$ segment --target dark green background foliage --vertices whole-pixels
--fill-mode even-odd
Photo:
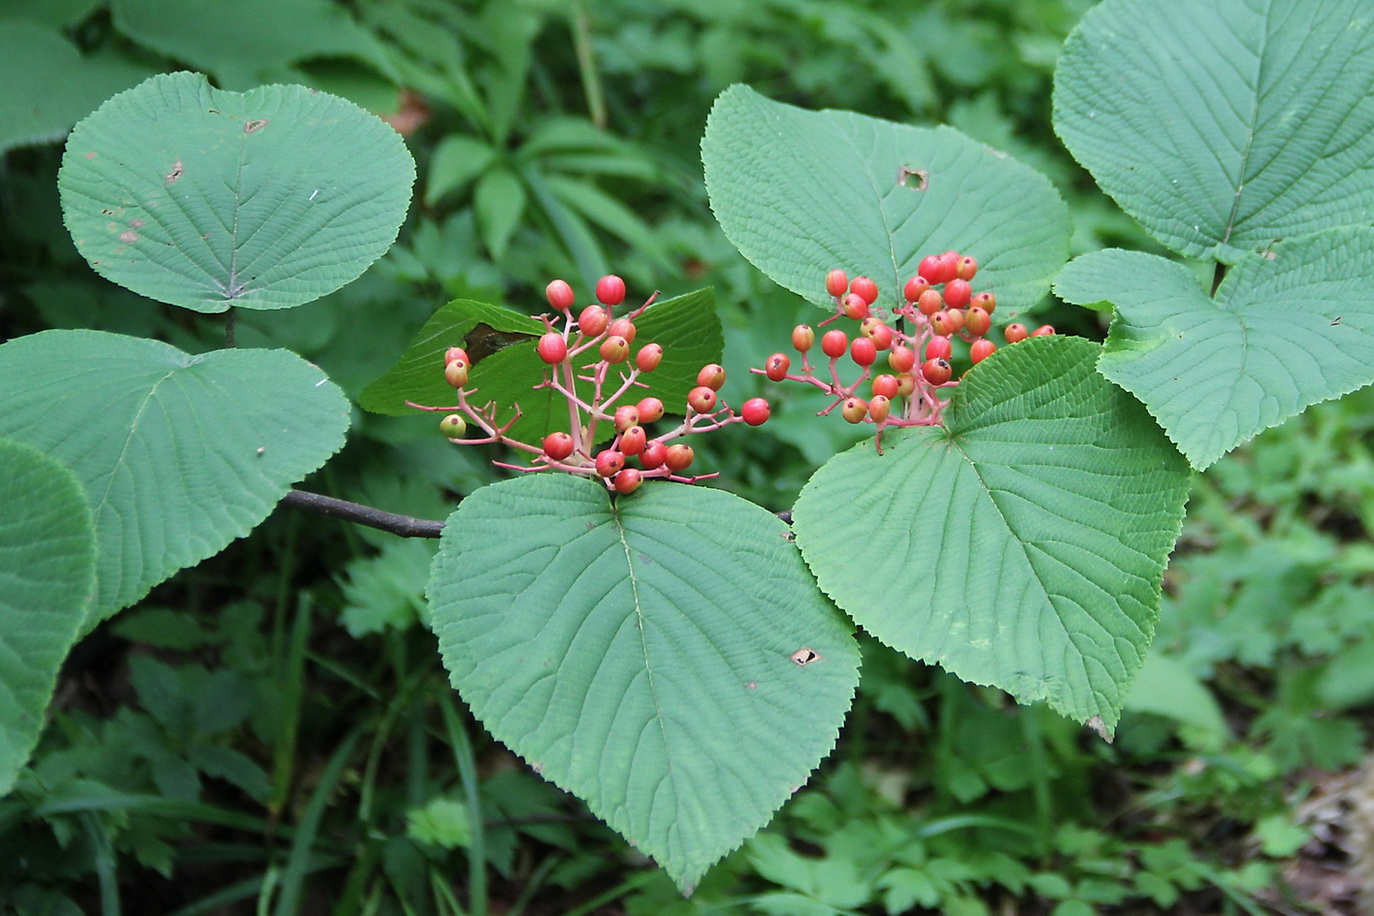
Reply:
[[[863,638],[862,686],[837,750],[771,825],[709,872],[690,899],[573,799],[541,780],[476,724],[447,684],[421,594],[435,546],[280,509],[248,538],[161,586],[77,644],[36,753],[0,806],[0,912],[523,914],[867,913],[1301,912],[1328,891],[1303,882],[1304,859],[1340,863],[1345,853],[1320,804],[1366,751],[1374,689],[1374,458],[1368,441],[1374,400],[1367,390],[1316,407],[1196,475],[1188,520],[1168,573],[1156,646],[1110,746],[1040,705],[1025,708]],[[436,308],[454,298],[499,302],[537,314],[548,278],[565,276],[584,298],[602,272],[623,274],[634,297],[712,287],[725,330],[729,401],[774,391],[746,371],[786,344],[788,329],[815,308],[763,278],[728,242],[708,210],[698,149],[711,101],[735,81],[795,106],[844,108],[921,127],[947,123],[1043,172],[1066,200],[1074,224],[1072,255],[1115,246],[1165,254],[1069,157],[1050,130],[1051,74],[1065,36],[1091,4],[1085,0],[934,0],[930,2],[441,0],[10,0],[0,16],[0,341],[51,328],[87,328],[157,338],[195,355],[220,346],[224,322],[150,302],[93,274],[61,223],[56,180],[62,135],[106,98],[154,73],[197,69],[223,90],[287,81],[334,92],[393,120],[419,165],[415,201],[396,245],[355,283],[296,310],[238,315],[238,345],[285,347],[318,364],[352,400],[395,363]],[[421,518],[445,518],[458,498],[497,478],[484,449],[453,449],[426,418],[355,415],[349,444],[307,487]],[[722,472],[718,483],[774,511],[787,508],[818,465],[856,439],[837,423],[813,422],[821,403],[802,394],[778,405],[768,426],[708,437],[698,461]],[[1029,319],[1100,341],[1106,318],[1049,298],[1024,310]],[[885,544],[855,543],[855,563]]]

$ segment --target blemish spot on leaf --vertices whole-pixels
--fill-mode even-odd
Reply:
[[[799,666],[805,666],[822,659],[821,655],[809,647],[804,647],[791,654],[790,659]]]
[[[244,127],[244,133],[249,134],[255,133],[264,127],[269,123],[269,119],[252,119],[245,122]]]
[[[1113,735],[1107,728],[1101,716],[1095,715],[1086,720],[1084,724],[1110,745],[1113,741]]]
[[[898,185],[917,191],[926,191],[929,184],[929,171],[922,169],[913,169],[904,165],[899,170]]]
[[[98,154],[93,151],[88,151],[85,155],[86,160],[92,160],[96,158]]]
[[[130,244],[137,241],[139,237],[138,233],[131,229],[121,232],[118,239],[122,242]]]
[[[757,680],[753,680],[746,682],[744,686],[746,690],[755,690],[758,688],[759,684]]]
[[[184,172],[182,161],[177,159],[172,168],[166,175],[164,179],[164,184],[169,184],[176,181],[181,178]]]
[[[136,229],[140,228],[144,225],[144,221],[138,217],[134,219],[130,220],[128,224],[131,228]]]

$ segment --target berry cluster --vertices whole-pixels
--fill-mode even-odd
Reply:
[[[875,281],[863,275],[850,280],[844,270],[832,269],[825,278],[825,288],[836,306],[836,314],[818,324],[824,326],[844,317],[860,323],[854,338],[839,328],[823,332],[819,347],[830,364],[823,378],[809,360],[817,332],[808,325],[798,325],[792,332],[792,347],[801,354],[800,373],[792,373],[792,358],[782,351],[769,356],[763,368],[750,370],[774,381],[792,380],[818,386],[836,399],[818,414],[826,415],[838,408],[849,423],[869,422],[877,426],[877,449],[881,453],[881,432],[887,427],[939,425],[946,401],[936,394],[939,389],[953,387],[952,337],[968,342],[971,361],[978,364],[998,349],[988,336],[997,299],[991,291],[975,291],[971,284],[979,269],[976,259],[953,250],[921,259],[917,274],[904,284],[904,304],[892,309],[892,323],[871,311],[880,294]],[[1020,323],[1008,325],[1003,332],[1008,343],[1055,332],[1045,324],[1031,333]],[[860,369],[857,377],[846,385],[839,376],[839,361],[846,356]],[[890,372],[874,368],[883,352]],[[861,393],[866,382],[868,398]]]
[[[459,444],[501,443],[532,454],[528,466],[494,462],[499,466],[524,472],[549,469],[602,478],[608,488],[624,495],[637,489],[644,479],[659,477],[688,483],[716,475],[680,476],[695,461],[692,447],[675,439],[741,422],[756,426],[769,419],[770,405],[762,397],[745,401],[738,414],[717,396],[725,380],[725,370],[715,363],[702,367],[686,399],[683,421],[671,429],[652,437],[645,427],[660,420],[667,410],[661,399],[651,396],[633,400],[636,388],[648,388],[638,377],[656,370],[664,356],[663,346],[650,342],[633,349],[637,333],[635,322],[652,303],[658,294],[617,318],[613,311],[625,301],[627,287],[620,277],[608,274],[596,283],[594,303],[582,308],[574,318],[575,293],[561,278],[548,283],[545,296],[558,315],[541,315],[547,331],[536,342],[537,355],[550,368],[537,389],[552,388],[567,400],[568,430],[551,433],[536,445],[506,435],[521,415],[518,403],[506,424],[498,425],[494,402],[478,407],[472,400],[478,389],[468,387],[471,361],[463,347],[449,347],[444,356],[444,379],[458,392],[456,406],[433,407],[407,402],[410,406],[431,411],[453,411],[440,422],[441,433]],[[480,438],[463,438],[471,421],[485,433]],[[591,387],[588,399],[576,390],[577,380]],[[596,445],[610,438],[609,444],[597,451]]]

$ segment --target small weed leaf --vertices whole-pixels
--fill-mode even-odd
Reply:
[[[857,684],[858,653],[848,622],[822,597],[776,516],[723,491],[653,481],[612,503],[600,482],[560,474],[518,478],[484,487],[466,498],[447,522],[428,588],[435,630],[452,683],[493,735],[538,768],[542,775],[586,801],[592,811],[660,864],[687,891],[710,865],[759,830],[832,748]],[[804,666],[794,657],[801,646],[808,653]]]
[[[1374,185],[1367,177],[1374,158],[1374,5],[1367,0],[1222,0],[1201,4],[1188,0],[1107,0],[1088,12],[1067,41],[1055,75],[1054,126],[1066,146],[1111,196],[1164,245],[1189,257],[1231,262],[1274,241],[1334,226],[1367,224],[1374,205]]]
[[[1165,560],[1179,532],[1188,482],[1187,465],[1136,401],[1095,373],[1098,346],[1082,339],[1049,336],[1018,343],[969,371],[946,409],[946,427],[920,427],[886,436],[881,456],[868,441],[838,455],[819,470],[802,491],[792,514],[798,543],[821,588],[873,636],[915,658],[940,665],[967,681],[1001,687],[1022,702],[1041,700],[1080,722],[1100,716],[1107,734],[1115,727],[1130,680],[1140,668],[1153,633]],[[873,545],[859,555],[854,545]]]
[[[957,249],[978,257],[983,280],[996,289],[999,302],[1013,309],[1030,307],[1044,295],[1053,274],[1067,257],[1070,227],[1066,205],[1042,174],[947,127],[918,128],[842,111],[807,111],[767,99],[739,84],[722,93],[711,111],[701,149],[712,210],[732,243],[767,276],[809,300],[830,308],[828,295],[816,272],[838,265],[873,279],[889,298],[876,304],[882,310],[900,304],[896,296],[930,250]]]
[[[1116,313],[1097,369],[1104,375],[1139,398],[1193,465],[1203,470],[1239,444],[1318,403],[1374,382],[1374,309],[1369,296],[1370,277],[1374,277],[1374,229],[1345,227],[1274,244],[1270,251],[1241,258],[1210,299],[1186,267],[1151,254],[1114,249],[1085,254],[1066,267],[1056,282],[1056,293],[1077,304],[1112,303]]]

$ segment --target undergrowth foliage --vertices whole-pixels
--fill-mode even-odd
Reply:
[[[1328,0],[1300,33],[1284,27],[1297,2],[1256,8],[1241,0],[1167,17],[1142,0],[1108,0],[1090,12],[1066,43],[1055,75],[1054,130],[1110,196],[1174,257],[1110,248],[1069,260],[1068,208],[1043,174],[948,127],[917,128],[841,111],[804,111],[735,84],[715,100],[701,144],[706,186],[720,228],[760,272],[822,311],[791,331],[790,348],[752,358],[769,396],[726,401],[723,332],[709,288],[661,300],[612,273],[549,282],[537,315],[463,295],[444,303],[357,404],[379,414],[443,413],[435,435],[454,444],[455,463],[477,448],[508,476],[466,495],[444,520],[423,607],[452,686],[494,737],[651,858],[689,896],[717,862],[759,832],[832,751],[859,685],[860,630],[904,656],[1052,710],[1112,740],[1133,681],[1147,675],[1168,557],[1182,529],[1192,470],[1202,470],[1264,429],[1374,381],[1369,103],[1359,79],[1369,67],[1366,0]],[[233,346],[236,313],[295,308],[351,283],[389,248],[404,218],[416,168],[399,135],[345,100],[294,85],[223,92],[196,73],[160,75],[112,98],[70,133],[58,182],[66,225],[82,257],[113,284],[194,313],[229,313],[225,348],[197,355],[155,340],[88,330],[47,330],[0,345],[0,646],[19,663],[0,666],[0,794],[14,788],[35,745],[63,658],[81,635],[254,528],[345,443],[352,404],[321,369],[290,350]],[[706,481],[689,439],[773,424],[780,404],[805,402],[809,388],[825,395],[818,409],[874,435],[828,458],[806,482],[787,519]],[[442,149],[436,199],[478,174],[485,246],[504,253],[515,229],[498,198],[525,201],[522,181],[490,164],[486,143]],[[164,778],[194,784],[203,770],[277,806],[283,798],[247,760],[208,747],[249,713],[200,723],[197,766]],[[1104,345],[1028,320],[1051,287],[1063,300],[1111,315]],[[1161,900],[1205,878],[1156,848],[1157,866],[1136,890]],[[806,865],[765,837],[747,847],[760,870],[800,885]],[[427,811],[415,830],[461,846],[456,810],[479,811],[477,799]],[[889,909],[944,899],[908,874],[890,873]],[[334,786],[361,736],[355,730],[328,764],[321,781]],[[152,661],[138,669],[148,695],[176,676]],[[331,511],[396,530],[384,511],[336,506]]]

